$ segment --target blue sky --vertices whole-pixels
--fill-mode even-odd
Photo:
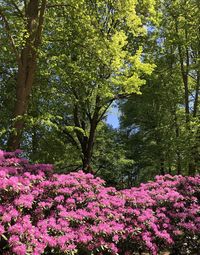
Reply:
[[[112,125],[113,128],[118,128],[119,126],[119,118],[120,114],[118,108],[119,107],[113,106],[112,105],[108,112],[107,117],[107,118],[106,122],[111,125]]]

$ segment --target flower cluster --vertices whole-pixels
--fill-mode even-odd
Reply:
[[[68,174],[55,174],[50,165],[38,164],[31,165],[28,161],[17,156],[19,152],[11,153],[0,151],[0,246],[1,254],[8,255],[14,254],[18,255],[63,254],[71,255],[76,254],[113,254],[130,255],[138,251],[147,251],[154,255],[167,247],[173,247],[177,240],[190,237],[190,241],[199,238],[200,230],[200,176],[193,177],[173,176],[168,175],[162,176],[157,176],[154,182],[150,182],[130,189],[119,191],[112,187],[105,187],[103,180],[81,171]]]

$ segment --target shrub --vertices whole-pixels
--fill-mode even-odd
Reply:
[[[176,246],[184,247],[183,252],[196,252],[198,248],[198,241],[200,229],[200,176],[193,177],[173,176],[168,175],[156,177],[155,181],[140,185],[140,187],[119,191],[112,187],[104,187],[104,181],[82,171],[68,174],[54,174],[51,165],[39,164],[31,164],[26,160],[17,156],[20,151],[12,153],[0,151],[0,230],[0,248],[1,254],[31,255],[48,254],[66,254],[70,255],[77,254],[97,254],[102,255],[113,254],[130,255],[142,251],[147,251],[155,255],[160,251],[166,248],[171,249]]]

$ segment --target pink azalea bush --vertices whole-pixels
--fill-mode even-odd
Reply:
[[[140,187],[119,191],[111,187],[105,187],[104,181],[90,174],[86,174],[81,171],[68,174],[54,174],[51,165],[37,164],[31,164],[25,159],[17,157],[18,152],[12,153],[0,151],[0,248],[1,254],[6,255],[16,254],[16,255],[65,254],[71,255],[76,254],[104,255],[111,254],[132,255],[136,252],[147,251],[154,255],[165,248],[170,249],[181,243],[187,246],[184,250],[191,249],[198,250],[198,240],[200,232],[200,176],[193,177],[173,176],[168,175],[156,177],[155,181],[140,185]]]

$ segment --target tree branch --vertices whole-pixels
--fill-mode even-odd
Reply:
[[[42,29],[44,21],[44,15],[46,7],[46,2],[48,1],[44,0],[43,0],[41,5],[39,17],[37,32],[35,40],[35,46],[38,47],[40,45],[41,41],[41,37]]]
[[[22,19],[24,20],[24,18],[25,18],[23,13],[19,8],[17,4],[12,0],[11,3],[15,8],[19,14]]]
[[[59,173],[74,172],[75,172],[80,169],[81,169],[82,165],[75,164],[71,164],[69,165],[59,166]],[[71,168],[69,169],[67,171],[67,168]]]
[[[70,7],[74,9],[77,9],[75,7],[69,4],[54,4],[50,5],[47,5],[47,8],[56,8],[59,7],[57,8],[62,7]]]
[[[63,129],[62,131],[68,138],[73,145],[80,151],[81,151],[81,150],[77,142],[72,135],[68,132],[66,131],[68,130]]]
[[[17,62],[20,62],[20,58],[19,53],[16,47],[13,37],[12,38],[10,27],[7,19],[2,10],[0,8],[0,16],[1,16],[3,21],[5,25],[6,32],[8,36],[12,47],[15,55],[16,57]]]
[[[112,101],[111,99],[105,108],[102,113],[99,117],[98,119],[98,123],[102,120],[109,107],[110,107],[114,100],[113,98]]]
[[[124,99],[125,99],[135,94],[136,93],[127,93],[125,94],[118,94],[114,97],[108,101],[108,103],[106,107],[98,119],[98,122],[100,122],[108,109],[115,100]]]

